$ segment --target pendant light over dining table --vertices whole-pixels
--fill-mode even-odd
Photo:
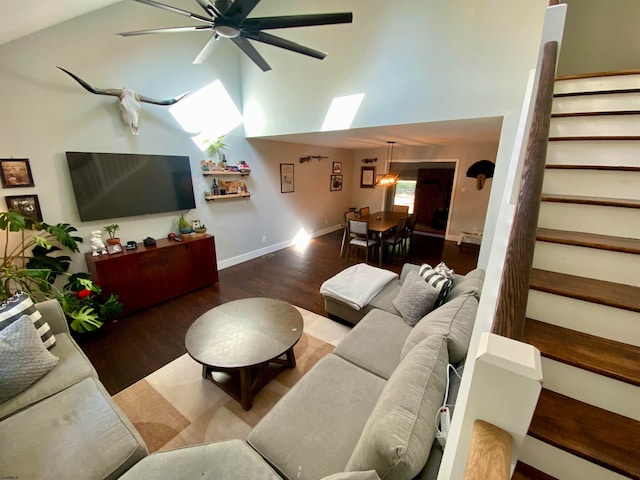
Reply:
[[[388,146],[387,149],[387,156],[386,167],[387,173],[379,177],[375,184],[377,186],[385,186],[394,185],[398,182],[399,175],[389,173],[390,165],[393,159],[393,149],[396,142],[392,141],[387,141]]]

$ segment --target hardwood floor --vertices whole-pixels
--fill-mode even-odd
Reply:
[[[326,280],[348,266],[365,261],[352,255],[349,261],[339,256],[342,230],[312,240],[304,250],[292,247],[219,271],[219,284],[204,288],[110,323],[95,334],[77,336],[79,344],[93,364],[109,393],[113,395],[185,353],[184,338],[187,330],[193,321],[204,312],[220,304],[241,298],[262,296],[278,298],[321,315],[325,315],[323,299],[319,292],[320,285]],[[384,264],[384,268],[400,273],[403,262],[436,264],[443,260],[458,273],[464,274],[476,267],[478,250],[457,247],[455,243],[428,236],[414,235],[413,245],[407,258],[401,262]],[[370,260],[371,265],[377,260]]]

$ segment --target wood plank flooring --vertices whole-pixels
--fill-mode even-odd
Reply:
[[[349,261],[339,256],[342,230],[312,239],[306,249],[301,250],[291,247],[220,271],[218,284],[204,288],[110,323],[94,334],[77,335],[76,339],[93,364],[107,390],[113,395],[185,353],[184,338],[187,330],[193,321],[206,311],[220,304],[242,298],[263,296],[281,299],[321,315],[326,315],[323,299],[319,292],[320,284],[348,266],[365,261],[352,255]],[[456,247],[456,243],[430,236],[414,235],[413,245],[405,261],[418,264],[427,263],[434,265],[443,260],[458,273],[464,274],[476,267],[478,249]],[[385,268],[399,273],[404,262],[383,264]],[[377,265],[377,260],[370,260],[371,265]]]

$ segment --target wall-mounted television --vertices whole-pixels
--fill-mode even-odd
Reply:
[[[188,156],[77,152],[66,152],[67,161],[81,221],[99,220],[166,212],[171,212],[196,208],[189,160]]]

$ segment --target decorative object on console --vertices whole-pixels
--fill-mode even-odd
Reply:
[[[102,254],[106,254],[107,253],[105,245],[102,239],[102,230],[95,230],[91,232],[90,245],[93,252],[93,256],[98,256]]]
[[[0,179],[4,188],[8,188],[31,187],[35,186],[32,175],[28,159],[0,159]]]
[[[382,186],[393,185],[397,183],[399,175],[390,173],[390,167],[393,160],[393,151],[396,141],[388,141],[387,154],[386,168],[387,172],[383,175],[376,179],[375,186],[381,185]]]
[[[138,126],[139,120],[139,113],[141,106],[140,102],[166,106],[175,104],[191,92],[186,92],[176,97],[166,100],[157,100],[138,94],[133,90],[124,87],[120,89],[107,89],[95,88],[69,71],[61,67],[56,67],[66,73],[78,82],[84,88],[91,93],[101,95],[114,96],[119,98],[120,106],[124,122],[129,125],[132,135],[139,135],[139,130]]]
[[[110,255],[118,253],[122,253],[123,249],[121,244],[119,243],[113,243],[108,245],[107,246],[107,253]]]
[[[5,196],[8,211],[15,212],[27,218],[30,218],[39,222],[43,220],[38,198],[38,195],[21,195],[17,196]]]
[[[137,0],[143,3],[175,13],[186,16],[204,23],[206,25],[154,29],[119,33],[123,37],[159,33],[190,32],[205,31],[211,33],[211,37],[198,54],[193,63],[202,63],[211,52],[217,39],[221,37],[231,39],[263,72],[272,69],[248,40],[253,40],[319,59],[325,58],[325,53],[261,31],[264,30],[348,23],[352,23],[353,13],[335,13],[285,16],[275,17],[247,18],[260,0],[237,0],[233,2],[212,2],[208,0],[198,0],[199,5],[203,8],[208,16],[204,16],[171,6],[148,0]]]
[[[144,246],[148,247],[151,246],[155,246],[156,244],[156,242],[154,238],[150,237],[146,237],[143,241]]]
[[[476,186],[477,190],[482,190],[483,187],[486,180],[493,177],[495,168],[495,164],[488,160],[481,160],[476,162],[469,167],[466,173],[466,177],[472,178],[476,178]]]
[[[120,238],[116,236],[116,231],[120,228],[118,224],[111,224],[103,227],[109,236],[109,237],[106,242],[109,246],[110,245],[120,244]]]
[[[180,233],[183,234],[188,234],[192,232],[193,230],[190,223],[186,220],[184,216],[185,215],[184,213],[179,217],[178,222],[178,228]]]

